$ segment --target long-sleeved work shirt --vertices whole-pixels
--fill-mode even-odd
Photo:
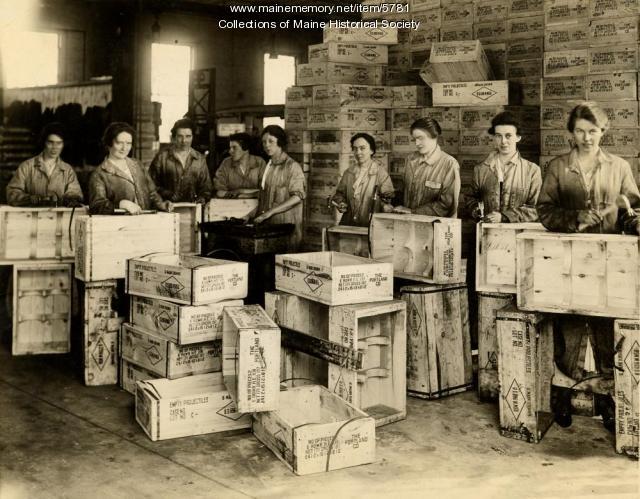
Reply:
[[[233,191],[239,189],[258,189],[260,182],[260,172],[266,163],[261,157],[247,154],[240,161],[236,162],[230,157],[224,159],[215,174],[214,179],[214,187],[216,191]]]
[[[174,147],[170,147],[156,154],[149,168],[149,172],[162,198],[174,202],[207,202],[212,196],[212,184],[205,156],[191,148],[187,154],[184,167],[176,154]]]

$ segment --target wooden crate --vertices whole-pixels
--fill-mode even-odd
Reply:
[[[575,19],[587,20],[589,13],[589,6],[590,0],[544,0],[545,27],[551,25],[564,25]]]
[[[145,215],[129,216],[99,215],[78,217],[76,226],[75,265],[75,277],[86,282],[125,278],[126,274],[126,263],[128,259],[158,252],[178,253],[180,246],[180,228],[179,215],[170,213],[159,213]]]
[[[303,475],[339,469],[373,462],[375,455],[375,427],[373,419],[357,408],[330,392],[326,388],[316,385],[288,389],[280,393],[281,404],[276,411],[258,413],[253,416],[253,434],[266,446],[288,467],[298,475]]]
[[[306,129],[307,115],[307,107],[299,107],[295,108],[291,107],[286,107],[284,111],[285,127],[288,130],[302,131]]]
[[[368,227],[358,227],[343,225],[337,225],[329,227],[323,228],[322,239],[322,251],[334,251],[366,258],[370,258],[369,241],[369,232]]]
[[[120,386],[122,389],[135,396],[136,392],[136,386],[138,381],[150,380],[160,378],[157,374],[152,373],[142,367],[128,361],[126,359],[120,358]]]
[[[393,87],[383,86],[353,85],[341,84],[331,84],[329,85],[318,85],[313,87],[313,107],[340,107],[345,106],[355,108],[375,108],[384,109],[392,107],[393,97]]]
[[[637,86],[638,84],[637,73],[634,72],[628,73],[614,73],[603,75],[598,74],[588,75],[586,78],[586,91],[588,100],[603,100],[625,100],[632,101],[637,100]]]
[[[588,19],[580,19],[564,23],[545,27],[545,36],[544,40],[545,46],[545,50],[553,51],[553,50],[576,49],[588,48],[589,26]]]
[[[378,27],[370,29],[346,28],[335,28],[327,26],[323,31],[323,42],[330,42],[368,43],[386,45],[394,45],[398,43],[398,28],[390,28]]]
[[[589,49],[589,59],[588,74],[597,74],[601,73],[608,74],[619,72],[634,71],[638,69],[638,50],[636,45],[618,45],[614,46],[596,47]]]
[[[137,381],[135,412],[136,420],[152,441],[251,428],[251,417],[238,413],[236,406],[222,382],[222,377],[220,373],[193,376],[177,380],[158,379],[158,380]]]
[[[460,282],[461,238],[461,223],[459,219],[433,217],[421,215],[374,214],[371,224],[370,234],[372,258],[378,261],[393,263],[394,276],[423,282],[440,283],[451,283]]]
[[[521,310],[622,318],[637,318],[640,314],[640,302],[638,264],[638,238],[634,236],[599,234],[567,234],[532,232],[523,232],[517,236],[517,284],[518,306]]]
[[[201,237],[200,224],[202,221],[203,207],[200,203],[173,203],[173,212],[179,214],[180,218],[180,223],[179,227],[180,231],[180,241],[179,254],[194,255],[200,254],[201,250]]]
[[[496,312],[510,305],[515,305],[516,298],[514,294],[478,292],[478,396],[481,401],[497,401],[499,396],[498,361],[499,355],[496,322]]]
[[[243,300],[231,300],[199,306],[181,305],[155,298],[149,298],[131,295],[130,300],[130,319],[133,324],[141,328],[168,339],[180,345],[198,343],[222,339],[223,310],[225,306],[243,306]]]
[[[520,61],[534,59],[540,59],[544,57],[544,38],[539,37],[529,39],[515,40],[507,42],[507,51],[506,56],[508,61]]]
[[[72,280],[72,264],[61,264],[28,263],[13,265],[13,330],[12,355],[66,353],[70,351],[70,335]]]
[[[312,106],[312,88],[308,87],[301,87],[293,86],[287,88],[285,92],[285,106],[288,107],[299,108]]]
[[[598,19],[592,19],[590,23],[589,42],[590,47],[596,46],[607,45],[612,46],[630,44],[637,44],[638,40],[638,15],[634,16]]]
[[[616,451],[633,457],[638,458],[640,449],[640,340],[640,320],[615,320],[614,325],[614,344],[618,347],[615,356],[615,367],[614,371],[615,383],[616,427]]]
[[[117,280],[102,281],[82,283],[81,288],[81,305],[83,321],[84,377],[85,386],[93,386],[117,384],[118,380],[118,359],[119,355],[118,340],[120,328],[123,321],[114,308],[114,297],[117,292]]]
[[[460,123],[460,114],[459,109],[455,108],[439,107],[427,107],[425,108],[395,109],[391,110],[391,129],[398,131],[408,131],[412,123],[420,118],[433,118],[438,122],[443,130],[458,130]]]
[[[531,223],[481,223],[477,225],[476,246],[476,291],[499,293],[517,293],[516,278],[516,235],[526,231],[542,232],[546,230],[542,224],[533,222]]]
[[[639,124],[638,102],[633,101],[601,101],[598,104],[607,115],[609,119],[609,124],[612,129],[630,128],[637,128]],[[558,101],[551,101],[542,104],[540,108],[541,128],[560,129],[566,126],[571,110],[579,103],[576,101],[570,101],[566,102]]]
[[[388,64],[388,47],[376,44],[367,44],[347,42],[325,42],[327,43],[313,44],[308,46],[308,59],[309,63],[317,63],[330,62],[354,64]]]
[[[585,77],[579,76],[580,77],[547,78],[539,80],[540,90],[540,97],[542,102],[553,100],[585,100],[587,97],[587,85]]]
[[[496,312],[499,359],[498,370],[500,389],[499,406],[501,435],[538,444],[553,422],[553,415],[551,411],[551,381],[554,373],[553,350],[553,336],[552,319],[541,314],[522,312],[511,306]]]
[[[447,83],[433,83],[432,86],[434,106],[449,106],[454,107],[477,106],[488,106],[505,105],[509,104],[509,89],[508,81],[504,80],[495,80],[493,81],[482,81]]]
[[[287,152],[291,154],[302,154],[306,155],[312,152],[311,132],[304,130],[287,130],[288,146]],[[310,89],[313,87],[295,87],[298,88],[305,88]],[[302,171],[306,171],[304,167]]]
[[[238,307],[225,307],[223,318],[223,352],[222,367],[225,384],[237,406],[238,412],[243,413],[277,410],[279,404],[280,358],[280,330],[274,322],[258,304]]]
[[[531,18],[535,16],[542,16],[544,9],[544,0],[508,0],[508,13],[507,17],[511,19],[522,18]]]
[[[155,254],[147,257],[130,259],[127,263],[127,278],[126,283],[127,293],[154,298],[159,298],[176,303],[191,305],[203,305],[231,299],[243,299],[247,296],[248,274],[248,263],[208,258],[185,256],[173,254]]]
[[[316,63],[300,64],[296,65],[296,84],[300,86],[305,86],[336,83],[356,84],[367,85],[383,85],[385,73],[383,66],[377,65],[350,64],[326,62],[324,63]]]
[[[544,78],[553,77],[586,76],[588,72],[589,60],[589,49],[569,49],[559,51],[549,52],[545,52],[544,57]]]
[[[334,130],[339,129],[343,130],[374,131],[380,131],[385,130],[385,111],[382,109],[358,108],[347,107],[337,108],[314,108],[307,108],[307,128],[310,130]]]
[[[392,87],[393,93],[393,109],[406,108],[417,108],[431,105],[432,101],[430,88],[426,86],[408,85],[406,86],[396,86]]]
[[[435,79],[428,83],[436,82],[481,81],[493,79],[491,67],[479,40],[469,41],[437,42],[432,44],[429,63]]]
[[[213,198],[204,206],[204,222],[221,221],[233,218],[242,219],[253,215],[258,206],[258,199],[221,199]]]
[[[544,15],[539,15],[537,16],[530,16],[518,18],[512,18],[507,20],[507,37],[511,40],[536,38],[543,37],[544,33]],[[538,3],[542,4],[542,0]]]
[[[190,345],[181,346],[167,339],[149,332],[129,323],[123,323],[121,331],[121,339],[120,346],[122,358],[141,367],[161,377],[172,379],[193,375],[221,371],[222,344],[220,340]]]
[[[631,16],[637,16],[640,12],[638,0],[590,0],[589,7],[589,15],[591,19],[610,18],[623,18]]]
[[[467,287],[463,284],[456,285],[426,285],[402,287],[400,291],[402,299],[407,302],[407,393],[411,396],[428,399],[434,399],[468,390],[472,387],[472,368],[469,325]]]
[[[351,138],[358,132],[354,131],[334,130],[311,131],[311,143],[312,161],[317,153],[342,154],[351,154],[352,150],[351,145]],[[376,154],[378,154],[390,151],[390,131],[374,131],[366,132],[374,138],[376,145]]]
[[[39,208],[0,206],[0,260],[1,264],[26,262],[37,260],[55,260],[61,262],[74,262],[75,226],[79,217],[87,213],[86,207],[76,208],[71,218],[72,208]]]
[[[276,272],[275,281],[276,289],[301,296],[329,305],[341,305],[368,302],[386,301],[393,299],[393,266],[389,263],[376,262],[368,259],[336,252],[316,252],[307,253],[276,255]]]

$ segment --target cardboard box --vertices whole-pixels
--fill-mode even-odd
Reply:
[[[577,19],[588,20],[589,14],[589,0],[545,0],[544,4],[545,26],[560,25],[570,23]]]
[[[309,108],[307,114],[307,128],[311,130],[335,130],[335,129],[364,131],[385,129],[385,114],[384,110],[378,109],[342,107],[343,108]]]
[[[540,96],[542,102],[553,100],[585,100],[587,97],[587,83],[585,77],[566,77],[564,78],[558,78],[544,79],[540,80]]]
[[[306,129],[307,109],[306,107],[301,107],[295,108],[289,107],[285,107],[284,113],[285,123],[285,128],[288,130],[296,130],[301,131]]]
[[[411,86],[396,86],[392,88],[393,93],[392,109],[405,108],[417,108],[431,105],[432,103],[431,89],[427,86],[409,85]]]
[[[553,331],[552,320],[548,315],[522,312],[513,307],[508,307],[496,312],[496,318],[498,342],[498,367],[500,390],[499,401],[500,423],[500,435],[532,443],[539,443],[554,420],[551,410],[551,382],[554,372],[553,349]]]
[[[223,385],[220,373],[194,376],[177,380],[168,380],[164,379],[137,381],[135,412],[137,421],[152,441],[251,428],[251,416],[239,414],[231,397]]]
[[[328,42],[319,44],[309,45],[308,50],[308,59],[309,63],[314,63],[331,62],[353,64],[388,64],[388,50],[386,46],[380,45],[355,43],[335,42]]]
[[[636,16],[640,14],[640,3],[636,0],[590,0],[589,9],[589,17],[593,19],[608,18],[628,18],[632,16]]]
[[[201,305],[233,299],[243,299],[247,296],[248,264],[244,262],[238,262],[208,258],[183,256],[168,254],[155,254],[146,257],[130,259],[127,264],[127,293],[154,298],[158,298],[180,304]]]
[[[583,49],[588,47],[590,30],[588,20],[579,20],[569,21],[562,24],[547,26],[545,28],[544,43],[546,51],[553,51],[571,49]]]
[[[506,43],[483,44],[483,48],[496,79],[506,79]]]
[[[370,230],[371,251],[373,260],[393,263],[394,276],[416,281],[443,284],[460,282],[461,272],[460,264],[461,226],[460,220],[422,215],[406,215],[377,213],[373,215]]]
[[[638,49],[636,45],[629,46],[595,47],[589,49],[589,59],[588,74],[608,74],[620,72],[636,71],[638,67]]]
[[[442,25],[440,29],[440,41],[443,42],[466,41],[471,41],[475,39],[473,25],[465,23],[465,24],[451,24]]]
[[[281,255],[276,255],[276,289],[293,293],[329,305],[341,305],[357,303],[384,301],[393,299],[392,287],[393,277],[393,264],[383,263],[334,252],[321,252]]]
[[[467,24],[471,25],[474,21],[474,3],[470,1],[468,2],[459,2],[455,3],[445,2],[441,2],[442,20],[442,24]]]
[[[312,152],[311,132],[306,130],[293,130],[287,129],[287,138],[288,140],[287,153],[298,153],[307,154]],[[304,87],[310,89],[312,87]],[[306,113],[305,115],[305,123],[306,121]]]
[[[382,86],[348,85],[344,84],[334,84],[330,85],[319,85],[313,87],[313,107],[328,107],[333,108],[338,107],[383,109],[392,107],[393,95],[393,91],[392,87]]]
[[[286,89],[285,96],[285,106],[295,108],[308,107],[312,106],[312,89],[308,87],[293,86]]]
[[[120,387],[127,392],[135,396],[136,392],[136,386],[138,381],[158,379],[159,376],[143,368],[124,359],[120,358],[119,360],[120,370]]]
[[[303,86],[338,83],[347,84],[376,85],[380,85],[384,84],[385,76],[385,72],[383,67],[376,65],[351,64],[335,63],[312,63],[308,64],[298,64],[296,67],[296,85]]]
[[[121,356],[128,361],[140,366],[161,377],[172,379],[199,374],[221,371],[222,344],[220,340],[181,346],[167,339],[128,323],[123,323],[121,331]]]
[[[223,350],[222,367],[224,382],[237,406],[238,412],[244,413],[276,410],[279,406],[280,362],[281,331],[277,326],[258,304],[236,307],[225,307],[223,323]]]
[[[545,52],[544,57],[544,77],[558,77],[583,76],[587,74],[589,62],[589,53],[588,49],[575,49],[552,52]]]
[[[507,61],[519,61],[535,59],[540,59],[544,57],[544,38],[540,37],[529,39],[507,41]]]
[[[487,80],[493,77],[491,68],[480,43],[477,39],[472,41],[444,42],[434,43],[431,50],[428,66],[421,71],[421,76],[425,82],[430,83],[437,81],[444,82]]]
[[[638,291],[638,236],[602,234],[566,234],[526,232],[517,235],[517,266],[518,308],[523,310],[620,318],[637,318],[640,311],[640,295]]]
[[[629,17],[622,17],[610,19],[595,19],[590,22],[589,43],[590,46],[613,45],[622,45],[637,44],[638,40],[638,16],[631,16]]]
[[[605,75],[587,75],[586,80],[587,99],[591,100],[637,100],[637,90],[638,84],[637,77],[637,73],[616,73]]]
[[[323,42],[367,43],[371,44],[390,45],[398,44],[398,30],[395,28],[385,28],[381,27],[360,29],[356,28],[333,28],[326,26],[323,31]]]
[[[254,415],[253,430],[254,435],[297,475],[303,475],[333,470],[373,462],[375,458],[375,427],[374,420],[352,405],[320,386],[316,385],[287,389],[281,393],[281,404],[278,410]]]
[[[448,285],[431,285],[403,286],[400,290],[401,299],[407,302],[407,392],[410,396],[428,399],[435,399],[469,390],[472,386],[472,367],[468,315],[468,300],[466,284],[450,284]]]
[[[510,61],[506,62],[507,77],[511,80],[515,79],[534,78],[541,78],[543,74],[543,59],[534,59],[532,60]]]
[[[533,16],[541,16],[544,11],[544,0],[508,0],[508,17],[512,19],[519,18],[529,18]]]
[[[230,218],[245,218],[253,214],[257,207],[257,199],[221,199],[213,198],[205,205],[204,212],[204,222],[226,220]]]
[[[615,381],[616,433],[616,452],[638,459],[640,448],[638,420],[640,420],[640,401],[638,397],[638,381],[640,377],[640,320],[616,320],[614,324],[614,344],[620,347],[616,348],[614,373]]]
[[[126,274],[126,263],[128,259],[156,252],[165,252],[178,253],[180,246],[180,215],[171,213],[159,213],[133,216],[95,215],[76,217],[75,270],[75,277],[85,282],[124,278]]]
[[[540,15],[541,16],[533,16],[514,18],[513,17],[507,21],[507,35],[510,40],[536,38],[540,38],[544,36],[544,16]]]
[[[433,83],[432,87],[433,93],[433,101],[435,106],[444,106],[459,107],[484,105],[488,106],[505,105],[509,103],[508,81],[502,80],[497,80],[493,81],[460,82],[452,83]]]
[[[417,51],[431,49],[433,44],[440,40],[440,29],[430,24],[426,24],[424,27],[418,30],[411,30],[409,46],[411,51]]]

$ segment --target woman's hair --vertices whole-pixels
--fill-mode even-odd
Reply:
[[[240,145],[241,149],[245,151],[249,150],[251,141],[251,136],[246,133],[234,133],[229,136],[229,142],[233,141],[238,143]]]
[[[490,135],[495,135],[495,127],[502,125],[508,125],[512,126],[516,128],[516,134],[520,135],[521,126],[519,121],[514,114],[508,111],[500,113],[493,117],[491,123],[491,127],[487,130]]]
[[[423,130],[428,133],[430,137],[434,139],[441,135],[442,131],[440,125],[435,119],[431,118],[420,118],[412,123],[410,130],[412,132],[417,129]]]
[[[350,142],[352,149],[356,140],[360,139],[364,139],[369,145],[372,152],[374,155],[376,152],[376,145],[375,140],[370,134],[364,133],[357,133],[351,137]]]
[[[609,120],[607,115],[595,102],[585,102],[574,107],[569,116],[567,124],[567,128],[569,132],[573,133],[577,119],[583,119],[588,121],[599,128],[604,132],[609,129]]]
[[[277,125],[269,125],[264,128],[261,134],[261,138],[268,134],[276,138],[278,146],[284,149],[287,145],[287,136],[285,130],[281,127]]]
[[[62,123],[57,122],[53,122],[45,125],[40,132],[39,141],[41,147],[44,147],[46,141],[50,135],[56,135],[60,137],[64,142],[65,138],[65,131],[63,127]]]
[[[104,132],[102,139],[103,146],[107,148],[112,146],[115,139],[120,133],[125,132],[131,135],[132,141],[135,137],[135,131],[132,126],[125,122],[113,122],[108,125]]]
[[[178,129],[190,129],[193,135],[195,132],[195,125],[192,120],[187,118],[182,118],[184,119],[177,120],[174,124],[171,130],[171,137],[175,137]]]

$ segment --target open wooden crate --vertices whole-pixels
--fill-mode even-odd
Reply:
[[[622,318],[640,318],[640,286],[638,248],[638,236],[599,234],[568,234],[533,232],[522,232],[517,237],[517,288],[518,308],[522,310]]]
[[[476,250],[476,291],[499,293],[516,293],[516,236],[525,231],[533,231],[542,232],[546,230],[542,224],[538,223],[481,223],[477,225]]]
[[[212,198],[204,207],[204,222],[221,221],[234,218],[241,219],[252,215],[256,210],[258,203],[258,199],[224,199]]]
[[[338,305],[393,300],[393,269],[391,264],[336,252],[313,252],[307,253],[276,255],[275,289],[285,291],[329,305]]]
[[[457,283],[465,280],[461,277],[461,223],[460,219],[443,218],[420,215],[380,214],[373,215],[370,229],[371,257],[377,261],[393,263],[394,276],[408,279],[431,283]]]
[[[147,380],[158,379],[160,376],[123,358],[120,358],[120,370],[119,368],[120,376],[119,385],[122,389],[135,396],[136,392],[136,385],[138,381],[143,381]]]
[[[74,209],[68,208],[45,208],[0,206],[0,260],[3,264],[25,262],[36,260],[54,260],[72,263],[74,260],[75,226],[79,216],[86,215],[87,211],[84,207]]]
[[[369,244],[369,232],[367,227],[359,227],[343,225],[336,225],[329,227],[323,228],[322,237],[322,247],[323,251],[333,251],[368,258],[370,257]]]
[[[180,218],[179,228],[180,234],[179,238],[180,242],[179,253],[187,255],[198,255],[201,251],[201,238],[200,223],[202,222],[203,208],[202,204],[181,202],[173,204],[173,212],[179,214]]]
[[[533,443],[539,443],[553,422],[553,415],[551,411],[551,383],[554,372],[554,351],[552,318],[543,314],[522,312],[511,306],[496,312],[499,356],[498,367],[500,390],[499,404],[500,418],[500,435]]]
[[[290,388],[280,393],[280,404],[277,410],[253,414],[253,434],[266,446],[290,469],[298,475],[303,475],[334,470],[373,462],[375,458],[375,425],[373,419],[355,407],[320,385]]]

